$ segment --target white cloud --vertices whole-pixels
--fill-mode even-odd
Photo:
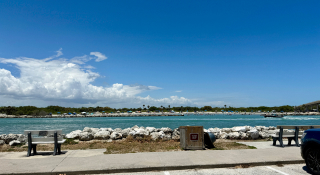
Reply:
[[[38,104],[45,100],[47,102],[42,104],[63,104],[67,102],[74,103],[76,106],[82,104],[108,104],[111,106],[118,106],[124,104],[131,106],[138,104],[144,103],[152,105],[163,105],[168,104],[172,105],[177,104],[192,104],[192,101],[183,97],[172,96],[168,98],[155,99],[149,96],[145,97],[138,96],[138,94],[148,91],[162,89],[155,86],[138,85],[140,84],[130,85],[126,85],[119,83],[114,84],[110,86],[96,86],[92,84],[97,78],[102,76],[99,73],[90,71],[94,67],[84,64],[91,59],[87,56],[75,57],[69,60],[64,58],[57,58],[62,55],[61,48],[57,53],[57,55],[44,59],[40,59],[21,57],[13,59],[0,58],[0,63],[5,64],[11,64],[20,70],[20,76],[18,77],[13,76],[10,71],[2,68],[0,68],[0,96],[10,99],[12,102],[16,100],[20,101],[32,100]],[[94,52],[96,57],[101,58],[106,57],[102,54],[99,52]],[[5,105],[5,102],[0,101],[0,105]],[[97,56],[97,55],[101,54],[102,57]],[[23,104],[27,106],[31,104]]]
[[[87,66],[83,66],[84,68],[89,69],[94,69],[96,68],[90,65],[85,65]]]
[[[96,59],[96,62],[99,62],[104,60],[108,58],[103,54],[99,52],[90,52],[90,55],[93,55],[99,58]]]
[[[176,90],[178,91],[174,91],[179,93],[183,91],[181,90]]]
[[[59,57],[63,55],[62,50],[62,48],[60,48],[57,52],[56,50],[57,54],[55,55],[44,59],[44,61],[48,61],[54,58],[55,58]]]

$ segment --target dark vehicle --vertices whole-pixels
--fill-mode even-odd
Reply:
[[[309,129],[305,131],[304,132],[301,138],[301,155],[302,157],[305,161],[307,166],[312,174],[320,175],[320,129]]]

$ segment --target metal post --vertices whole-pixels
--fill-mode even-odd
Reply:
[[[299,132],[299,128],[297,125],[295,128],[295,138],[294,139],[296,143],[296,146],[300,147],[298,146],[300,146],[299,143],[299,137],[298,139]]]
[[[54,135],[54,151],[53,155],[55,156],[57,153],[58,146],[57,137],[57,133],[55,130]]]
[[[280,131],[279,136],[280,147],[284,147],[283,142],[282,135],[283,137],[283,129],[284,128],[280,127]]]
[[[29,132],[28,135],[28,149],[27,156],[28,158],[31,154],[32,145],[31,132]]]

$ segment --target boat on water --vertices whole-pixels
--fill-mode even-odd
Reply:
[[[274,118],[280,118],[284,117],[284,115],[272,114],[266,114],[262,116],[266,117],[265,118],[269,117]]]

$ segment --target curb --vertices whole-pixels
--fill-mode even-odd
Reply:
[[[121,173],[128,173],[133,172],[131,173],[140,172],[161,171],[183,170],[190,169],[200,169],[221,168],[228,168],[237,166],[241,165],[252,166],[264,166],[268,165],[289,164],[296,164],[305,163],[305,161],[303,160],[293,160],[289,161],[279,161],[259,162],[243,163],[223,164],[202,165],[196,165],[176,166],[156,167],[152,167],[132,168],[115,169],[95,170],[74,171],[54,172],[47,172],[31,173],[33,172],[27,173],[10,173],[20,175],[24,174],[43,175],[59,175],[64,174],[68,175],[81,174],[100,174]]]

